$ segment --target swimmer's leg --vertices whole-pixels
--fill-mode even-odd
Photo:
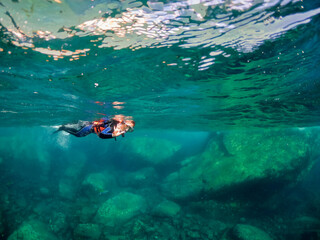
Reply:
[[[85,126],[81,129],[75,134],[73,134],[74,136],[81,137],[87,136],[89,134],[93,132],[92,124]]]
[[[52,133],[58,133],[56,132],[64,131],[70,134],[74,135],[78,134],[76,133],[80,131],[79,130],[75,128],[69,127],[67,127],[64,125],[60,127],[54,132]]]
[[[91,122],[80,121],[76,124],[73,124],[63,125],[57,129],[54,133],[56,133],[60,131],[64,131],[77,137],[83,137],[93,132],[92,128],[92,124],[89,123]]]

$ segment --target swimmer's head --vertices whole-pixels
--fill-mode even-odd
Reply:
[[[132,132],[134,130],[135,122],[132,120],[125,120],[124,122],[127,127],[126,131],[128,132]]]
[[[134,128],[135,124],[136,123],[132,120],[125,120],[124,123],[132,129]]]
[[[132,120],[126,120],[122,122],[118,122],[115,126],[114,130],[112,134],[113,137],[118,137],[116,136],[122,135],[127,132],[132,132],[135,125],[135,122]]]

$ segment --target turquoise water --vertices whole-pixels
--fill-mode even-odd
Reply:
[[[0,0],[0,192],[0,239],[113,239],[147,239],[298,240],[320,240],[320,172],[319,101],[320,51],[318,46],[320,30],[320,1],[272,0],[252,0],[124,1],[46,0]],[[82,120],[93,121],[105,116],[122,116],[136,120],[135,131],[117,139],[100,139],[94,134],[80,139],[63,132],[52,134],[57,126]]]

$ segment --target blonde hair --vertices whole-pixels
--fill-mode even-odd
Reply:
[[[130,127],[133,128],[134,128],[135,124],[136,123],[132,120],[125,120],[125,124]]]

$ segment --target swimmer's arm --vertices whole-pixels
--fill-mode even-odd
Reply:
[[[108,127],[107,128],[103,130],[103,131],[99,133],[99,137],[103,136],[109,138],[110,137],[111,139],[112,135],[111,129],[112,128]]]

